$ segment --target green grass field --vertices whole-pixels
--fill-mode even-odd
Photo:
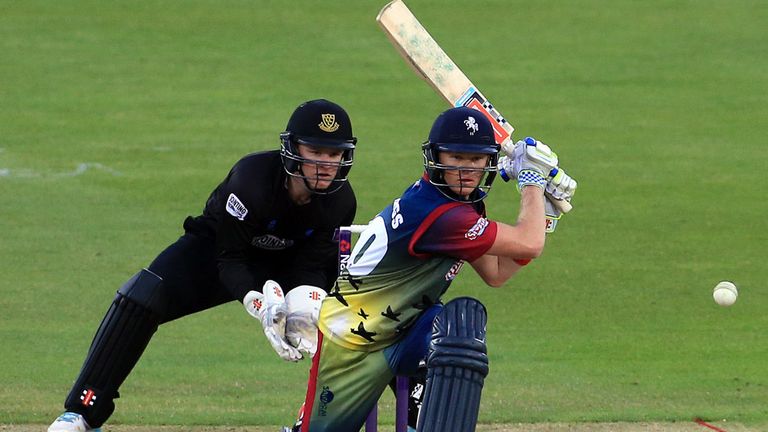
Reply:
[[[516,137],[535,135],[558,150],[563,168],[580,181],[574,209],[549,239],[544,255],[501,289],[488,289],[467,269],[447,294],[477,296],[488,305],[491,366],[480,416],[483,423],[690,421],[694,417],[768,428],[768,302],[764,272],[768,238],[765,205],[768,116],[768,3],[757,0],[484,1],[410,0],[409,5],[442,46],[517,128]],[[421,173],[420,146],[435,116],[445,108],[441,99],[409,70],[373,21],[384,1],[115,1],[0,1],[0,289],[0,423],[49,423],[57,414],[115,289],[180,234],[183,217],[200,212],[210,191],[239,157],[253,151],[278,148],[278,136],[294,107],[303,101],[324,96],[347,107],[360,143],[351,177],[359,198],[358,223],[365,223]],[[285,364],[272,353],[257,324],[234,303],[163,326],[124,387],[112,424],[273,425],[290,423],[303,397],[308,364]],[[487,203],[494,219],[513,222],[519,202],[514,187],[498,182]],[[739,301],[727,310],[712,302],[711,288],[720,280],[731,279],[741,288]],[[391,408],[391,396],[385,394],[383,410]]]

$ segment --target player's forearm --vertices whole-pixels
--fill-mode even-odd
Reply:
[[[219,280],[235,299],[242,300],[250,290],[255,290],[260,291],[263,284],[267,279],[267,275],[260,272],[253,266],[248,266],[245,262],[236,261],[221,260],[217,263],[219,274]]]
[[[490,255],[485,255],[480,258],[470,263],[475,270],[485,283],[492,287],[500,287],[510,279],[522,266],[515,262],[512,258]]]
[[[528,256],[516,258],[534,258],[539,256],[543,251],[545,240],[544,198],[542,189],[534,186],[525,186],[521,192],[521,204],[518,219],[516,226],[519,237],[519,242],[524,245]]]
[[[533,186],[523,187],[519,216],[515,225],[510,225],[497,221],[497,233],[493,245],[486,251],[487,255],[512,259],[530,259],[537,258],[543,251],[545,235],[544,202],[543,189]]]

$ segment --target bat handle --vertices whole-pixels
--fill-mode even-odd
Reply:
[[[571,203],[565,200],[561,200],[551,197],[551,195],[547,194],[548,197],[554,206],[558,208],[562,213],[567,213],[571,211],[572,207]]]

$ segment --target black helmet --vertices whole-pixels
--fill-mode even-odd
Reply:
[[[435,121],[430,132],[428,140],[422,146],[425,167],[430,183],[434,184],[445,195],[454,200],[473,202],[482,200],[486,195],[496,175],[498,156],[500,145],[495,142],[494,130],[490,122],[482,112],[466,107],[457,107],[448,110],[440,114]],[[457,196],[450,189],[450,185],[445,182],[444,175],[444,170],[471,171],[482,170],[486,176],[476,190],[466,198]],[[490,156],[485,167],[481,168],[459,167],[443,165],[439,162],[439,152],[447,152],[481,154],[486,154]]]
[[[357,140],[352,134],[352,126],[348,115],[342,107],[325,99],[318,99],[305,102],[298,106],[290,117],[285,131],[280,134],[281,144],[281,155],[284,168],[288,175],[303,178],[312,192],[320,194],[328,194],[337,191],[346,181],[353,162],[353,155]],[[343,151],[342,160],[338,163],[331,163],[339,168],[332,185],[324,190],[317,190],[310,187],[310,180],[316,180],[316,178],[304,174],[302,170],[302,164],[311,164],[326,165],[330,162],[321,162],[301,157],[298,150],[297,144],[315,147],[337,149]]]

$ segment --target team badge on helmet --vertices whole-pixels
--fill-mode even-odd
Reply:
[[[318,124],[319,128],[323,131],[329,133],[334,132],[341,126],[336,122],[334,114],[322,114],[322,120],[320,124]]]
[[[479,130],[479,126],[477,122],[473,116],[468,116],[464,123],[466,125],[467,129],[469,132],[470,136],[472,136]]]

